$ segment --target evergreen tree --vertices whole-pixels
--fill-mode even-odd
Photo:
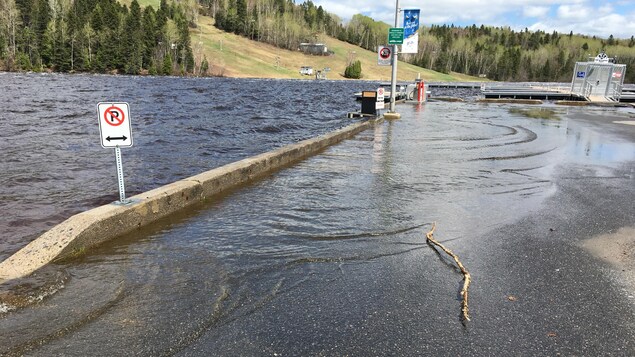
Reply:
[[[247,26],[249,22],[247,11],[247,5],[245,0],[236,0],[236,15],[237,19],[236,23],[237,23],[236,33],[243,35],[248,35]]]
[[[34,30],[36,35],[36,43],[40,46],[44,41],[44,36],[51,18],[51,9],[48,0],[37,0],[35,8],[36,17],[35,18]]]
[[[97,56],[101,66],[105,70],[123,70],[124,64],[123,57],[121,52],[120,23],[120,17],[119,13],[120,9],[118,3],[104,3],[105,6],[103,10],[102,23],[103,29],[101,32],[101,44]]]
[[[67,72],[71,70],[71,55],[70,42],[68,36],[67,24],[61,16],[56,19],[54,28],[52,48],[53,48],[52,55],[52,65],[55,70],[61,72]]]
[[[1,31],[0,33],[0,59],[5,59],[7,55],[7,50],[6,52],[7,45],[7,41],[3,33]]]
[[[202,62],[201,61],[200,75],[203,76],[207,76],[209,68],[209,62],[208,62],[206,57],[204,55]]]
[[[186,21],[182,20],[177,23],[179,37],[177,46],[179,57],[177,61],[183,68],[187,73],[191,73],[194,68],[194,59],[193,52],[191,46],[191,42],[188,25]]]
[[[362,71],[361,62],[358,60],[351,63],[347,66],[345,70],[344,77],[354,79],[360,79],[362,75]]]
[[[122,35],[122,44],[121,48],[124,53],[124,57],[123,57],[125,73],[130,74],[140,74],[142,63],[143,46],[141,28],[141,11],[137,0],[132,0],[130,7],[130,10],[125,20]]]
[[[100,5],[101,4],[97,4],[91,14],[90,23],[94,31],[99,32],[102,30],[103,26],[103,11]]]
[[[169,54],[165,56],[163,60],[162,70],[162,74],[165,75],[172,75],[173,71],[173,64],[172,59],[170,54]]]
[[[142,66],[149,69],[152,64],[152,58],[157,42],[156,15],[152,7],[148,5],[144,10],[142,18],[141,30],[142,52]]]

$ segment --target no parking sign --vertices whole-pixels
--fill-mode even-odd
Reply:
[[[379,46],[378,51],[378,65],[383,66],[390,66],[392,63],[392,51],[391,47],[385,46]]]
[[[132,200],[126,199],[124,180],[123,167],[120,148],[125,147],[129,147],[133,145],[131,130],[131,122],[130,117],[129,104],[124,102],[100,102],[98,105],[98,118],[101,140],[101,146],[105,148],[115,148],[117,176],[120,196],[119,204],[130,204]]]
[[[102,147],[106,148],[125,147],[129,147],[133,145],[131,130],[131,123],[128,103],[122,102],[117,103],[107,102],[100,102],[98,105],[98,116]]]

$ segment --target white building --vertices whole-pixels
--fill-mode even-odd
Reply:
[[[572,94],[576,94],[594,102],[615,102],[619,101],[621,95],[625,75],[626,65],[616,63],[603,52],[594,58],[589,58],[589,62],[577,62],[575,66],[571,87]]]

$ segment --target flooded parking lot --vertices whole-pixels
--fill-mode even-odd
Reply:
[[[379,125],[298,164],[138,232],[109,243],[79,259],[55,265],[44,272],[51,295],[32,305],[0,316],[0,353],[39,355],[141,354],[146,355],[475,355],[634,354],[633,301],[605,265],[578,246],[579,240],[633,224],[635,134],[605,118],[630,118],[630,112],[621,109],[555,108],[557,118],[550,120],[533,119],[510,111],[510,106],[469,103],[429,103],[422,106],[398,106],[404,119]],[[473,320],[465,325],[460,318],[460,275],[450,260],[424,243],[431,222],[438,222],[437,238],[458,254],[473,276],[471,308]]]

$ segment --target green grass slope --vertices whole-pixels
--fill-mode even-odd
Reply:
[[[329,37],[324,37],[320,39],[335,54],[330,56],[316,56],[306,55],[298,51],[291,51],[282,49],[219,30],[213,24],[215,19],[200,15],[197,28],[191,30],[192,47],[196,58],[200,60],[204,55],[210,64],[210,74],[215,75],[235,77],[309,79],[310,77],[300,75],[299,70],[301,66],[310,66],[317,70],[328,67],[332,70],[327,74],[327,79],[345,79],[343,75],[348,59],[360,60],[362,64],[362,79],[386,81],[390,80],[391,74],[391,66],[377,66],[377,54],[348,43]],[[437,81],[481,81],[482,79],[457,73],[443,74],[399,61],[398,70],[398,80],[414,80],[419,73],[424,80]]]

